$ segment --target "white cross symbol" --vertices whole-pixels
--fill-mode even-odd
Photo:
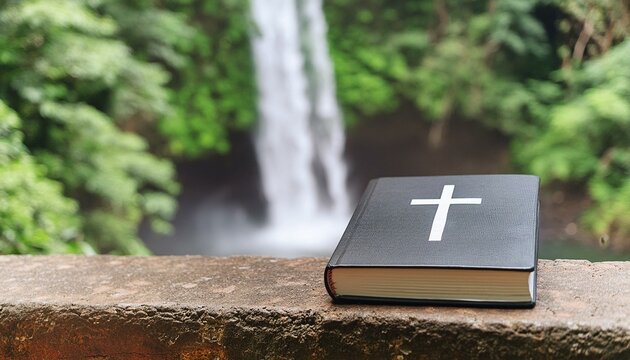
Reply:
[[[483,198],[452,198],[455,185],[444,185],[440,199],[412,199],[410,205],[438,205],[438,207],[434,217],[430,234],[429,241],[441,241],[443,232],[446,222],[450,205],[476,204],[477,205],[481,204]]]

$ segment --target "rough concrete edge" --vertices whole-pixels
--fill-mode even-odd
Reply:
[[[135,354],[180,358],[188,354],[208,354],[221,358],[387,358],[425,355],[434,358],[529,358],[533,357],[630,358],[630,330],[618,327],[604,328],[569,324],[563,327],[520,323],[509,324],[495,323],[477,325],[473,322],[456,322],[416,319],[406,320],[371,315],[363,316],[346,316],[307,310],[246,307],[241,308],[131,305],[97,306],[23,303],[19,304],[0,304],[0,359],[3,355],[18,358],[58,354],[83,350],[85,357],[108,353],[125,357],[127,347]]]

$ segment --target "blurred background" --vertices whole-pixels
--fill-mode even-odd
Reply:
[[[531,173],[542,177],[540,251],[542,258],[630,259],[630,1],[524,0],[455,1],[447,0],[133,0],[0,0],[0,253],[204,254],[209,255],[256,254],[280,256],[329,255],[335,246],[365,185],[373,177],[500,173]]]

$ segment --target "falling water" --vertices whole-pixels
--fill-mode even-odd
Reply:
[[[253,138],[261,179],[261,188],[267,204],[266,221],[262,225],[258,216],[254,221],[250,212],[237,201],[231,201],[228,193],[221,191],[204,198],[192,217],[190,225],[178,227],[191,233],[185,233],[186,238],[195,238],[193,252],[216,255],[255,254],[282,256],[323,255],[332,253],[351,215],[346,183],[346,167],[342,158],[345,141],[341,117],[336,99],[332,64],[327,50],[326,29],[321,0],[251,0],[251,15],[256,28],[251,37],[258,95],[258,125]]]
[[[306,63],[310,82],[310,98],[312,102],[311,124],[314,129],[314,142],[317,156],[325,172],[326,186],[331,205],[332,212],[337,215],[347,213],[349,201],[345,184],[346,176],[346,168],[342,158],[345,141],[342,120],[336,98],[334,77],[331,60],[328,53],[326,38],[326,24],[323,13],[321,0],[300,1],[300,5],[305,31],[305,53],[308,54]]]
[[[346,169],[342,159],[344,136],[341,117],[336,99],[333,73],[326,42],[326,27],[321,0],[251,0],[251,13],[258,32],[252,38],[252,44],[258,92],[259,125],[254,138],[262,181],[262,188],[268,204],[269,225],[263,230],[262,242],[269,246],[297,246],[307,248],[327,248],[338,239],[348,218],[349,204],[345,183]]]

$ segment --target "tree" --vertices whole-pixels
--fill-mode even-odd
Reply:
[[[616,248],[630,248],[630,154],[628,150],[630,136],[630,62],[630,46],[627,39],[630,28],[630,5],[628,1],[500,0],[461,2],[442,0],[411,2],[364,2],[358,11],[352,0],[337,0],[327,6],[332,50],[341,102],[346,113],[355,118],[391,110],[400,98],[413,102],[426,120],[434,122],[428,141],[439,146],[443,127],[454,117],[469,119],[500,130],[512,138],[512,155],[518,168],[541,176],[544,184],[556,181],[585,183],[594,205],[584,215],[583,224],[603,239],[610,239]]]
[[[160,64],[149,61],[149,56],[129,46],[116,17],[116,3],[71,0],[55,1],[30,0],[26,1],[4,1],[0,7],[0,95],[6,115],[16,113],[22,120],[23,139],[22,152],[30,154],[11,157],[15,172],[2,172],[4,180],[15,176],[14,190],[5,194],[13,203],[35,192],[43,199],[50,198],[49,208],[44,207],[47,221],[34,219],[29,226],[26,219],[8,218],[3,225],[4,230],[24,228],[23,234],[36,233],[51,244],[41,246],[40,251],[91,251],[136,254],[149,253],[136,235],[138,224],[145,217],[149,218],[155,230],[166,231],[169,227],[167,220],[173,213],[175,206],[173,196],[178,190],[171,163],[149,154],[146,141],[132,132],[123,130],[154,122],[171,111],[166,85],[170,76]],[[55,239],[75,239],[91,247],[60,247]],[[11,252],[28,252],[32,247],[24,245],[11,248]],[[29,207],[34,214],[44,203],[34,203]],[[6,126],[16,131],[15,119]],[[28,244],[28,235],[22,235],[20,242]],[[13,143],[19,143],[20,137],[13,134]],[[15,187],[29,182],[33,183],[31,187]],[[5,235],[4,242],[16,242]]]
[[[46,177],[45,169],[34,160],[23,145],[19,117],[0,100],[0,175],[0,254],[25,253],[72,252],[94,253],[91,246],[81,240],[79,229],[80,220],[77,213],[78,207],[76,202],[63,196],[61,184]]]

